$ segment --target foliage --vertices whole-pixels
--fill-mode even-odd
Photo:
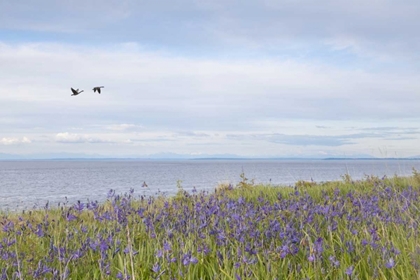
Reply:
[[[111,190],[108,195],[108,201],[103,204],[91,201],[62,206],[55,209],[45,208],[30,212],[4,214],[0,221],[2,225],[0,236],[0,279],[420,279],[420,234],[418,222],[420,218],[420,181],[416,170],[412,177],[377,178],[369,175],[362,181],[354,181],[346,176],[343,181],[318,183],[301,181],[296,184],[297,188],[258,185],[241,173],[241,182],[235,187],[231,185],[219,188],[213,193],[194,191],[188,194],[178,181],[178,195],[171,197],[134,197],[134,190],[120,196]]]

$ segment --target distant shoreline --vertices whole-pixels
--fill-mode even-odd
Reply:
[[[9,158],[0,159],[0,161],[200,161],[249,161],[257,160],[280,161],[329,161],[340,160],[338,161],[347,160],[379,161],[396,160],[420,160],[420,158],[414,157],[416,158],[17,158],[19,159],[13,158],[7,159]]]

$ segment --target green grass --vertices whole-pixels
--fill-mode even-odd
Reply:
[[[319,183],[300,181],[293,187],[276,186],[255,184],[241,173],[241,182],[236,186],[220,186],[212,193],[186,193],[179,184],[179,193],[172,197],[135,197],[131,194],[110,197],[107,202],[81,210],[76,205],[18,213],[3,213],[0,221],[3,227],[0,233],[0,279],[141,279],[350,279],[420,279],[420,174],[415,169],[410,177],[379,178],[369,175],[363,180],[354,181],[347,175],[340,181]]]

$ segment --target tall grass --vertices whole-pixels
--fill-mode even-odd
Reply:
[[[136,197],[132,191],[121,196],[110,191],[107,203],[88,202],[51,209],[47,206],[43,209],[22,213],[3,214],[1,219],[2,229],[0,236],[0,279],[236,279],[420,279],[420,238],[419,233],[420,209],[420,174],[415,169],[410,177],[381,178],[368,176],[363,180],[354,181],[348,176],[344,176],[342,181],[319,183],[299,181],[294,187],[279,187],[255,184],[241,173],[241,182],[236,186],[221,186],[213,192],[185,192],[179,182],[178,195],[171,197]]]

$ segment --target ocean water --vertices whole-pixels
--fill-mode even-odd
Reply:
[[[387,176],[412,174],[412,168],[420,169],[420,160],[173,160],[169,161],[157,160],[72,161],[62,161],[54,160],[52,161],[0,161],[0,210],[10,211],[37,208],[43,207],[48,201],[50,206],[55,206],[67,200],[71,203],[78,201],[105,201],[110,188],[115,190],[117,194],[123,194],[134,188],[134,195],[154,195],[159,192],[169,195],[176,193],[178,179],[185,190],[212,190],[220,183],[239,183],[242,171],[248,179],[254,179],[258,183],[270,183],[274,185],[292,185],[299,180],[313,180],[319,182],[323,181],[340,180],[342,175],[348,173],[353,179],[360,179],[368,175]],[[148,188],[142,188],[143,181],[148,184]]]

